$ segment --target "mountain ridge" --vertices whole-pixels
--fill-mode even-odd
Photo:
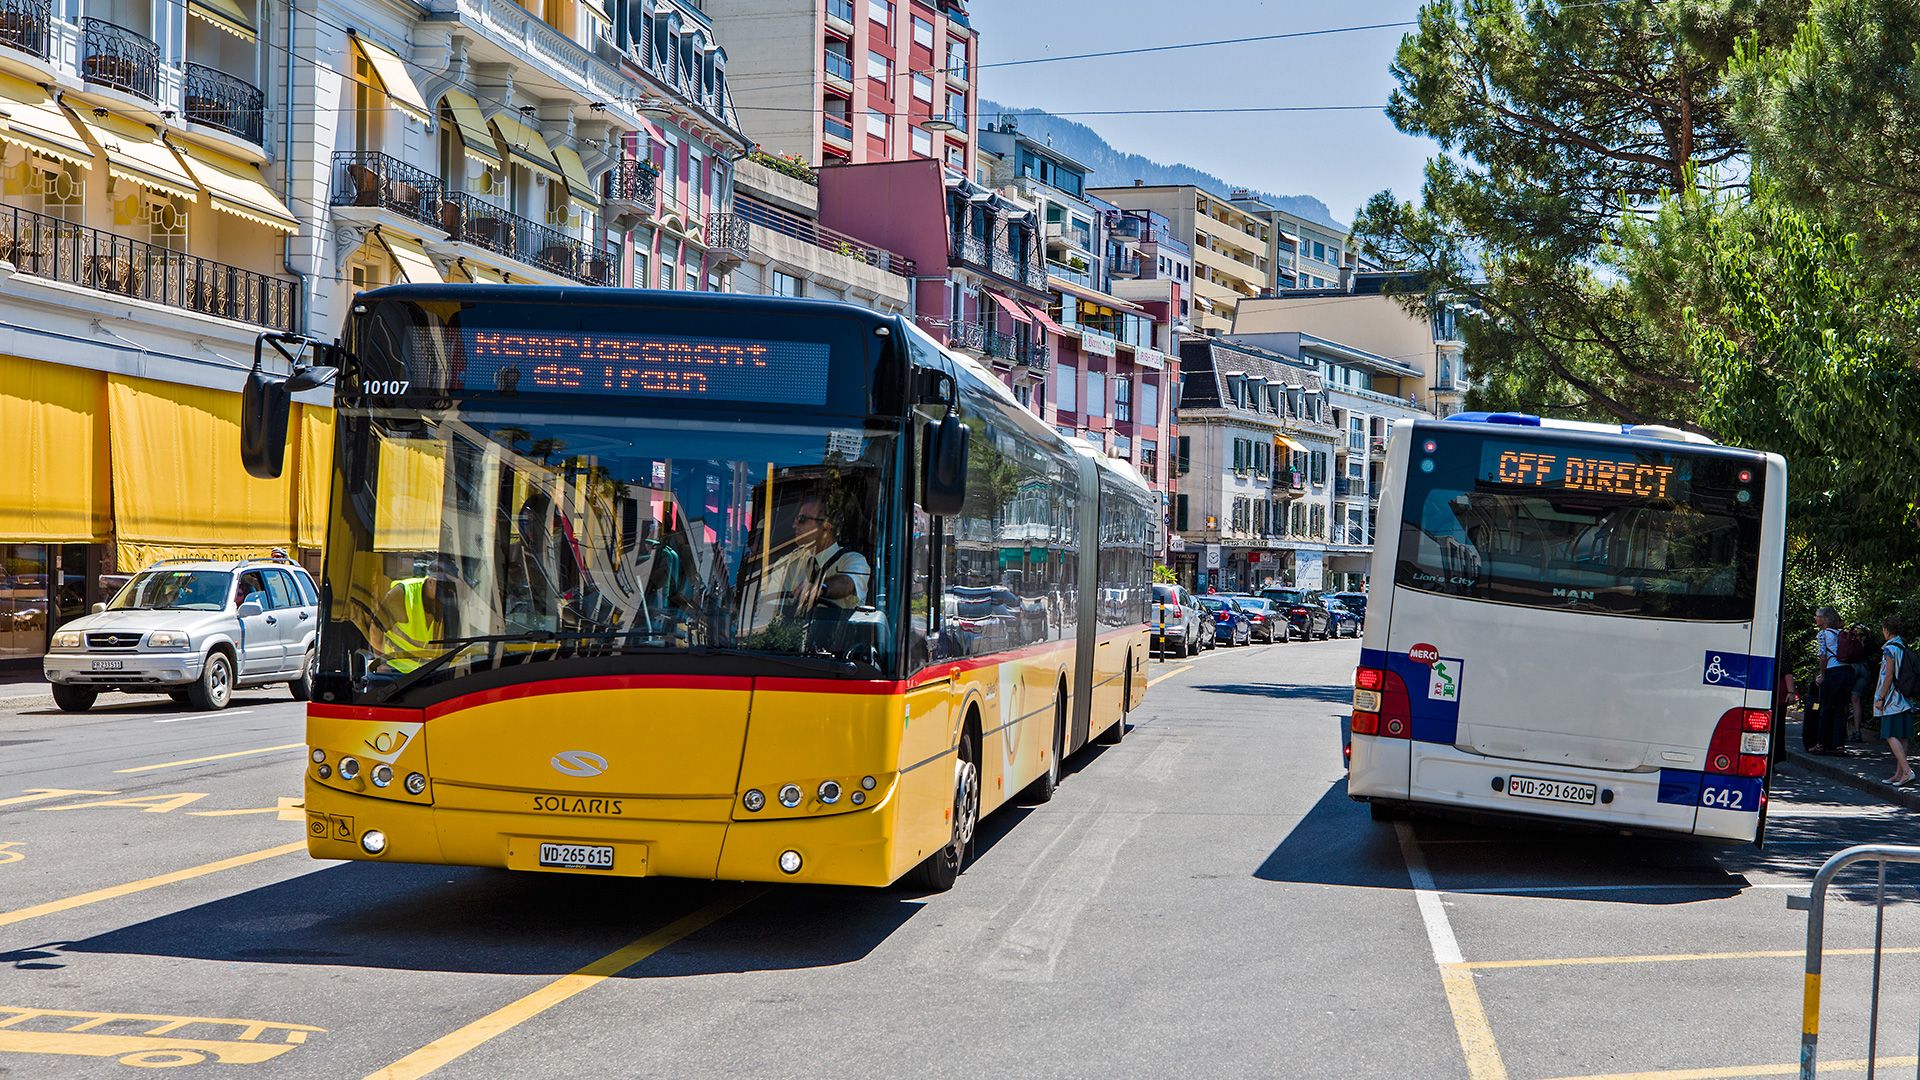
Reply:
[[[1047,143],[1062,153],[1088,166],[1092,171],[1088,186],[1125,186],[1137,179],[1151,185],[1193,185],[1224,195],[1250,186],[1242,184],[1231,184],[1217,176],[1185,165],[1159,163],[1139,154],[1119,152],[1090,127],[1035,108],[1007,106],[981,98],[979,102],[980,123],[984,126],[1005,117],[1015,118],[1022,133]],[[1272,207],[1345,231],[1346,226],[1334,219],[1328,207],[1316,197],[1301,195],[1281,195],[1255,190],[1253,194]]]

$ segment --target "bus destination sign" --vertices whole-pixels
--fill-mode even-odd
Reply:
[[[494,392],[658,396],[813,406],[826,404],[831,348],[819,342],[515,329],[421,327],[414,330],[413,367],[419,375],[440,366],[454,374],[450,389],[481,393]]]
[[[1606,453],[1589,447],[1569,452],[1542,445],[1525,446],[1489,441],[1482,446],[1481,480],[1496,484],[1644,499],[1685,500],[1689,489],[1688,471],[1671,459],[1651,460],[1644,457]]]

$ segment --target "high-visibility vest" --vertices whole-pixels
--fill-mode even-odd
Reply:
[[[404,590],[405,610],[404,618],[386,631],[388,650],[386,661],[392,669],[402,672],[412,671],[431,657],[431,643],[435,636],[425,605],[424,594],[425,577],[397,580],[394,585]]]

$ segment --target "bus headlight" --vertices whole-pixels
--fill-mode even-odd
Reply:
[[[779,867],[785,874],[796,874],[802,867],[802,858],[797,851],[789,850],[780,854],[778,862]]]
[[[415,772],[409,774],[405,781],[405,788],[409,793],[417,796],[423,793],[427,785],[427,781],[423,774]]]
[[[751,789],[744,793],[742,800],[743,806],[750,812],[758,812],[765,806],[765,794],[757,789]]]
[[[827,804],[837,803],[841,795],[841,787],[836,781],[828,780],[821,783],[817,790],[817,795],[821,802]]]
[[[368,777],[376,788],[386,788],[391,784],[393,777],[393,772],[389,764],[381,763],[373,767]]]
[[[387,845],[387,840],[382,831],[370,829],[361,836],[360,845],[367,854],[378,855],[384,851]]]
[[[779,790],[778,797],[781,805],[790,809],[798,806],[804,797],[799,785],[790,783],[785,785]]]
[[[338,766],[338,772],[342,779],[352,780],[358,777],[360,773],[360,764],[355,757],[348,756],[341,759]]]

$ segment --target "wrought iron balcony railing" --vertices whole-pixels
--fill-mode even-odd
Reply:
[[[605,176],[603,195],[609,200],[641,206],[650,210],[655,206],[659,171],[650,162],[634,159],[621,159]]]
[[[438,177],[396,158],[372,151],[339,151],[334,154],[334,177],[331,204],[335,206],[382,207],[427,225],[443,227],[441,182]]]
[[[263,130],[264,95],[261,90],[236,77],[203,65],[189,62],[184,64],[185,85],[184,112],[187,120],[214,127],[257,144],[262,144]]]
[[[25,209],[0,206],[0,259],[12,262],[17,272],[286,332],[294,329],[297,294],[291,281],[227,265],[142,241],[74,224]]]
[[[985,351],[987,333],[984,327],[977,323],[965,322],[955,322],[948,326],[949,343],[956,347],[978,351]]]
[[[990,330],[984,331],[982,351],[988,356],[1015,362],[1023,362],[1025,352],[1024,345],[1016,337]]]
[[[985,267],[987,260],[987,241],[983,238],[964,232],[953,238],[952,253],[955,260]]]
[[[26,52],[44,60],[49,58],[49,25],[51,17],[51,5],[49,0],[0,0],[0,44]]]
[[[466,192],[452,191],[443,194],[441,222],[450,239],[463,241],[521,261],[546,271],[594,285],[613,285],[615,260],[611,251],[514,214]]]
[[[738,263],[746,260],[751,254],[749,221],[739,214],[719,213],[709,216],[706,223],[705,240],[708,250],[721,257],[722,261]]]
[[[158,100],[159,47],[154,41],[133,31],[102,19],[82,18],[82,66],[85,79],[89,82],[113,88],[154,102]]]
[[[735,195],[734,210],[738,217],[754,225],[842,255],[900,276],[913,276],[916,272],[914,261],[846,234],[821,226],[816,222],[743,195]]]

